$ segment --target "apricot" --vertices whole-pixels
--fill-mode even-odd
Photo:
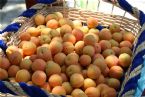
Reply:
[[[59,27],[59,24],[57,20],[53,19],[52,19],[48,21],[47,21],[46,25],[48,28],[55,29]]]
[[[7,58],[3,57],[0,56],[0,68],[7,70],[10,66],[11,65],[10,62]]]
[[[110,44],[111,42],[111,47],[119,47],[119,42],[118,42],[113,39],[109,40]]]
[[[120,43],[120,47],[129,47],[131,50],[132,46],[131,42],[127,41],[123,41],[121,42]]]
[[[25,31],[28,33],[32,36],[36,37],[40,35],[40,33],[41,33],[39,29],[35,27],[30,27]]]
[[[117,57],[114,55],[110,55],[106,57],[105,60],[106,63],[109,68],[112,68],[110,67],[115,66],[119,64],[119,60],[118,57]]]
[[[50,34],[52,37],[52,38],[57,37],[61,36],[60,35],[60,31],[59,33],[56,29],[51,29]]]
[[[135,35],[134,37],[133,33],[129,32],[125,32],[123,35],[123,40],[130,41],[128,42],[133,43],[135,39]]]
[[[74,89],[71,94],[72,97],[89,97],[80,89]]]
[[[46,43],[50,43],[51,41],[51,40],[50,36],[46,35],[43,35],[39,36],[40,43],[41,45]]]
[[[115,55],[115,52],[111,49],[105,49],[102,53],[102,54],[104,57],[105,58],[110,55]]]
[[[58,18],[56,14],[48,14],[45,18],[45,20],[46,24],[48,21],[53,19],[58,20]]]
[[[60,37],[54,37],[54,39],[53,37],[51,41],[57,41],[62,43],[63,41],[64,40]]]
[[[101,97],[116,97],[117,95],[117,93],[115,89],[113,88],[108,88],[110,87],[106,88],[102,91],[101,92]]]
[[[51,54],[54,55],[61,52],[63,50],[63,46],[61,42],[56,41],[52,41],[49,46],[50,50],[51,50]]]
[[[118,32],[116,32],[112,34],[112,38],[116,41],[120,43],[123,39],[123,34]]]
[[[40,44],[40,41],[38,37],[31,37],[30,41],[32,42],[37,46],[41,45]]]
[[[76,37],[71,33],[66,33],[65,35],[64,33],[63,40],[65,42],[70,42],[74,44],[76,41]]]
[[[85,35],[83,40],[85,44],[86,45],[90,45],[94,46],[97,41],[98,43],[99,39],[98,35],[92,34],[94,33],[90,33]]]
[[[78,28],[82,27],[82,22],[79,20],[73,20],[73,28],[76,29],[74,28]]]
[[[51,33],[50,33],[52,29],[50,28],[43,28],[41,31],[41,35],[49,35],[47,36],[51,37]]]
[[[107,64],[106,64],[104,59],[100,58],[99,58],[95,59],[95,61],[93,63],[93,65],[95,65],[100,68],[101,72],[104,72],[107,66]]]
[[[75,46],[75,52],[80,55],[83,53],[82,49],[83,49],[85,45],[84,46],[84,41],[78,41],[77,43],[76,41],[74,48]]]
[[[96,81],[96,85],[102,84],[106,82],[105,79],[105,77],[101,74],[97,80]]]
[[[20,49],[18,47],[14,45],[11,45],[7,47],[6,52],[7,56],[13,52],[18,51]]]
[[[45,16],[41,14],[36,14],[34,18],[34,21],[37,26],[40,25],[46,24],[45,23]]]
[[[95,46],[95,53],[101,53],[101,47],[99,43],[95,43],[94,48]]]
[[[123,53],[119,55],[119,65],[125,68],[126,68],[127,66],[128,68],[131,63],[131,56],[130,55],[126,53]]]
[[[85,95],[86,93],[87,97],[100,97],[100,92],[98,88],[94,87],[90,87],[85,90]]]
[[[121,28],[120,30],[120,25],[113,23],[112,23],[109,28],[109,31],[110,29],[111,33],[120,32]]]
[[[83,86],[84,80],[83,76],[82,75],[78,73],[75,73],[71,75],[70,78],[70,83],[73,88],[79,88]]]
[[[60,12],[54,12],[54,14],[59,18],[57,19],[62,19],[63,18],[63,14]]]
[[[20,36],[19,36],[21,41],[28,41],[32,38],[31,37],[30,33],[26,32],[22,33],[21,32]]]
[[[79,28],[84,34],[86,34],[90,31],[89,30],[88,26],[83,26]]]
[[[38,56],[34,54],[35,55],[32,55],[28,58],[33,62],[36,58],[37,60]]]
[[[10,63],[13,65],[19,65],[22,60],[22,56],[20,52],[16,51],[14,53],[13,51],[10,55],[9,53],[8,59],[4,59],[2,60],[6,62],[7,60],[7,63],[9,58]],[[8,62],[7,64],[9,64]]]
[[[62,26],[67,24],[68,25],[72,28],[73,28],[73,24],[72,20],[66,18],[62,18],[60,19],[59,20],[59,25]]]
[[[121,47],[120,50],[120,54],[121,54],[125,53],[130,55],[131,57],[132,53],[132,50],[128,47]]]
[[[87,76],[92,79],[98,79],[101,73],[101,70],[99,69],[100,68],[95,65],[89,65],[87,71]]]
[[[75,37],[76,39],[76,41],[80,41],[83,40],[84,34],[80,29],[74,29],[73,28],[72,33]]]
[[[60,52],[61,53],[57,53],[54,57],[54,59],[53,57],[54,62],[58,63],[60,66],[64,65],[66,56],[65,54]]]
[[[70,53],[74,52],[75,47],[74,47],[73,43],[69,42],[64,42],[63,45],[63,51],[65,55],[66,53],[66,55]]]
[[[53,74],[60,74],[61,72],[61,67],[59,66],[60,65],[52,61],[48,61],[46,67],[46,71],[45,69],[47,76],[49,76]]]
[[[95,48],[93,46],[89,45],[88,45],[84,47],[83,50],[83,54],[89,55],[91,58],[95,53]]]
[[[70,26],[66,24],[60,27],[60,33],[63,38],[64,34],[69,33],[73,32],[72,31],[72,30],[71,26]]]
[[[88,33],[95,33],[93,34],[99,35],[99,30],[94,28],[91,28]]]
[[[64,82],[63,81],[62,86],[65,90],[67,95],[68,94],[72,94],[71,93],[73,89],[70,83],[68,82]]]
[[[25,69],[23,69],[19,70],[16,74],[16,78],[15,78],[17,82],[26,82],[30,81],[31,77],[31,75],[29,71]]]
[[[61,95],[66,95],[66,93],[65,89],[61,86],[57,86],[52,89],[52,94]]]
[[[116,56],[119,56],[120,52],[120,48],[118,47],[112,47],[112,49],[115,53]]]
[[[109,29],[105,28],[101,30],[99,34],[100,41],[101,40],[110,40],[112,37],[112,35]]]
[[[0,80],[4,80],[8,78],[8,74],[6,70],[1,68],[0,69]]]
[[[81,73],[81,67],[78,65],[71,65],[66,68],[66,73],[68,77],[69,75],[69,77],[74,74],[77,73]]]
[[[96,28],[98,25],[98,20],[92,17],[89,17],[87,20],[87,26],[90,28]]]
[[[15,77],[17,72],[20,70],[19,66],[13,65],[11,65],[8,70],[8,73],[9,77]]]
[[[65,63],[66,65],[70,65],[77,64],[79,60],[79,58],[78,54],[74,53],[72,53],[68,54],[65,58]]]
[[[57,74],[54,74],[50,76],[48,80],[49,84],[51,87],[60,86],[62,85],[62,82],[63,80],[61,76]]]
[[[90,65],[91,61],[91,57],[88,55],[81,55],[79,59],[79,64],[80,62],[81,66],[86,66]]]
[[[47,91],[47,92],[51,92],[51,88],[48,82],[44,83],[41,87],[43,89]]]
[[[116,89],[116,90],[120,88],[120,81],[118,79],[114,78],[111,78],[107,79],[107,85],[112,88]]]
[[[46,67],[46,62],[42,59],[38,59],[34,60],[34,61],[31,66],[32,70],[34,71],[41,70],[39,71],[44,71]]]
[[[38,56],[35,58],[40,58],[46,61],[52,60],[52,55],[50,49],[47,48],[49,47],[38,47],[37,50],[36,55]]]
[[[109,68],[107,66],[104,72],[101,73],[105,76],[103,77],[108,77],[109,75]]]
[[[20,68],[23,69],[31,70],[29,69],[31,69],[32,61],[29,59],[23,59],[20,64]]]
[[[103,55],[99,53],[95,54],[93,57],[93,61],[92,59],[93,62],[98,58],[104,59]]]
[[[85,90],[90,87],[96,87],[96,85],[95,81],[90,78],[86,78],[84,81],[84,85],[83,86],[84,90]]]
[[[47,77],[45,73],[46,72],[41,71],[37,70],[39,71],[35,71],[32,75],[32,81],[35,85],[39,85],[40,86],[45,84],[46,82]]]
[[[109,41],[105,40],[101,40],[99,43],[101,47],[101,50],[104,51],[106,49],[110,49],[111,47],[111,43]]]
[[[22,47],[23,51],[23,54],[27,56],[29,56],[35,53],[36,51],[36,45],[32,42],[28,41],[24,43]]]
[[[110,77],[120,79],[123,75],[124,71],[123,70],[120,66],[112,66],[109,71],[109,75]]]

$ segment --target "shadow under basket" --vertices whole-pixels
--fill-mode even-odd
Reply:
[[[44,15],[45,16],[51,13],[55,12],[59,12],[63,13],[64,17],[73,20],[81,20],[84,26],[86,23],[87,18],[92,17],[96,18],[99,22],[99,26],[100,25],[103,27],[109,27],[110,24],[114,23],[119,24],[122,30],[130,31],[131,32],[137,37],[141,28],[141,27],[137,19],[130,19],[124,16],[109,14],[108,14],[101,12],[98,11],[96,12],[85,9],[75,8],[59,6],[48,5],[44,4],[37,4],[33,6],[29,9],[36,9],[37,11],[35,14],[39,13]],[[27,30],[28,27],[36,26],[34,22],[34,15],[30,18],[26,18],[21,16],[15,19],[14,22],[19,23],[20,23],[21,26],[17,32],[13,32],[9,33],[10,32],[5,32],[3,33],[5,40],[6,41],[8,46],[11,45],[18,45],[20,42],[19,35]],[[12,89],[13,91],[13,93],[11,92],[9,93],[15,94],[13,95],[18,95],[23,97],[26,96],[34,97],[33,94],[29,93],[29,90],[37,94],[37,92],[41,92],[42,93],[41,97],[48,97],[46,96],[53,97],[57,97],[55,96],[51,95],[45,91],[35,86],[29,86],[24,83],[18,83],[12,82],[14,83],[7,81],[2,81],[5,86],[6,84],[6,87]],[[129,73],[131,66],[130,64],[130,66],[126,72],[124,81],[122,82],[125,82],[121,84],[123,84],[127,81],[129,77]],[[119,92],[123,91],[123,88],[121,88]],[[4,97],[10,97],[8,96],[1,96]],[[118,96],[121,97],[123,96]],[[132,97],[134,96],[129,96]],[[11,91],[10,89],[9,91]],[[17,96],[13,96],[15,97]],[[58,97],[60,96],[56,96]],[[65,97],[64,95],[63,97]],[[39,93],[38,94],[39,96]]]

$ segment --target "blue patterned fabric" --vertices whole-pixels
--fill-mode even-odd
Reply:
[[[48,97],[46,93],[39,88],[35,86],[29,86],[24,83],[19,83],[20,86],[25,92],[26,93],[31,97]]]
[[[0,34],[1,34],[5,32],[14,32],[19,31],[17,30],[21,27],[19,23],[15,23],[8,25]]]
[[[2,81],[0,81],[0,92],[5,93],[9,93],[15,95],[17,95],[15,93],[5,86],[4,82]]]
[[[129,75],[130,79],[126,82],[124,88],[123,86],[123,91],[121,92],[120,97],[121,97],[128,92],[133,90],[137,92],[134,93],[133,91],[134,94],[132,94],[132,96],[134,95],[135,97],[139,97],[141,96],[136,96],[137,95],[141,95],[141,94],[143,91],[144,90],[139,87],[141,83],[139,82],[143,81],[140,73],[136,74],[134,75],[136,76],[132,76],[131,73],[134,73],[136,68],[139,68],[141,66],[142,68],[143,61],[143,57],[145,54],[145,49],[143,49],[143,50],[139,52],[135,55],[133,60],[132,63],[131,70],[130,68]],[[119,5],[126,11],[132,14],[135,14],[133,10],[133,7],[125,0],[118,0]],[[135,53],[139,45],[140,46],[144,41],[145,43],[145,31],[142,32],[139,33],[141,33],[139,37],[138,36],[137,44],[135,44],[133,50],[134,48]],[[139,18],[138,18],[140,22],[140,24],[142,27],[145,22],[145,14],[141,11],[139,9]],[[145,87],[143,84],[142,87]],[[144,75],[145,77],[145,72]]]
[[[134,97],[141,97],[142,92],[144,91],[145,87],[144,82],[145,84],[145,58],[144,56],[143,64],[140,76],[140,78],[137,82],[137,87]]]

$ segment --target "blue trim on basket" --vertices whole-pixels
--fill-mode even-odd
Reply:
[[[145,22],[145,15],[141,10],[140,12],[139,19],[141,27],[142,25],[143,27],[143,25]]]
[[[135,47],[134,48],[135,50],[133,51],[136,51],[137,47],[143,42],[145,41],[145,31],[143,31],[142,33],[141,31],[140,37],[139,35],[138,40]]]
[[[144,91],[145,87],[145,83],[144,85],[145,81],[145,58],[143,58],[144,60],[143,65],[141,71],[141,75],[139,76],[141,76],[139,80],[138,78],[137,87],[134,97],[135,96],[136,97],[140,97],[141,96],[143,91]]]
[[[143,58],[141,57],[145,54],[145,50],[143,50],[143,51],[138,53],[134,58],[132,62],[132,66],[130,70],[130,73],[132,71],[141,64],[143,63]]]
[[[118,0],[119,5],[125,10],[132,14],[133,14],[132,6],[125,0]]]
[[[15,95],[17,95],[15,93],[6,87],[3,81],[0,81],[0,92],[5,93],[9,93]]]
[[[27,10],[23,12],[20,16],[21,16],[25,17],[30,18],[35,14],[36,14],[37,10],[35,9],[27,9]]]
[[[17,32],[20,27],[21,27],[19,23],[15,23],[8,25],[0,34],[1,34],[5,32]]]
[[[2,40],[0,40],[0,48],[4,51],[6,51],[7,47],[6,43]]]
[[[28,86],[27,84],[23,83],[19,83],[20,86],[25,92],[27,94],[31,97],[48,97],[46,93],[39,88],[35,86]]]
[[[57,1],[58,0],[36,0],[37,4],[38,3],[50,4]]]

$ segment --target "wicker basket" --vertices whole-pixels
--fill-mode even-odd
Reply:
[[[62,12],[64,16],[65,17],[70,19],[73,20],[79,19],[80,20],[85,24],[88,17],[94,17],[98,19],[100,25],[104,25],[102,26],[107,27],[113,22],[119,24],[121,28],[122,29],[133,32],[137,38],[138,38],[141,27],[139,23],[138,18],[134,19],[132,19],[125,17],[126,12],[124,10],[124,12],[123,16],[111,14],[114,9],[114,5],[112,5],[112,10],[110,14],[107,14],[103,12],[97,11],[92,11],[85,9],[77,8],[79,7],[75,5],[76,3],[74,4],[74,7],[70,7],[66,6],[67,4],[67,2],[63,2],[63,6],[58,6],[60,5],[54,6],[52,5],[54,4],[49,5],[43,4],[37,4],[30,8],[31,9],[36,9],[38,14],[39,13],[40,13],[46,16],[47,14],[58,11]],[[16,22],[21,24],[21,25],[20,29],[16,32],[10,32],[12,33],[6,32],[5,32],[1,35],[2,39],[6,41],[7,43],[7,45],[18,45],[20,42],[19,37],[20,33],[21,33],[25,32],[27,28],[33,26],[37,26],[34,23],[34,16],[30,17],[32,18],[21,17],[23,16],[16,18],[13,22],[13,23]],[[129,74],[128,74],[130,69],[129,69],[125,76],[125,80],[123,84],[128,80],[129,76]],[[98,2],[98,9],[100,5],[100,2]],[[23,95],[23,93],[18,93],[18,95]],[[11,84],[15,84],[17,83],[13,83]],[[120,90],[120,91],[121,92],[123,89]],[[127,97],[129,96],[125,96],[123,97]],[[77,0],[73,0],[75,1]],[[135,16],[137,16],[136,14]],[[3,52],[2,54],[4,54]],[[131,97],[133,97],[132,95]],[[123,85],[122,86],[123,88]]]

